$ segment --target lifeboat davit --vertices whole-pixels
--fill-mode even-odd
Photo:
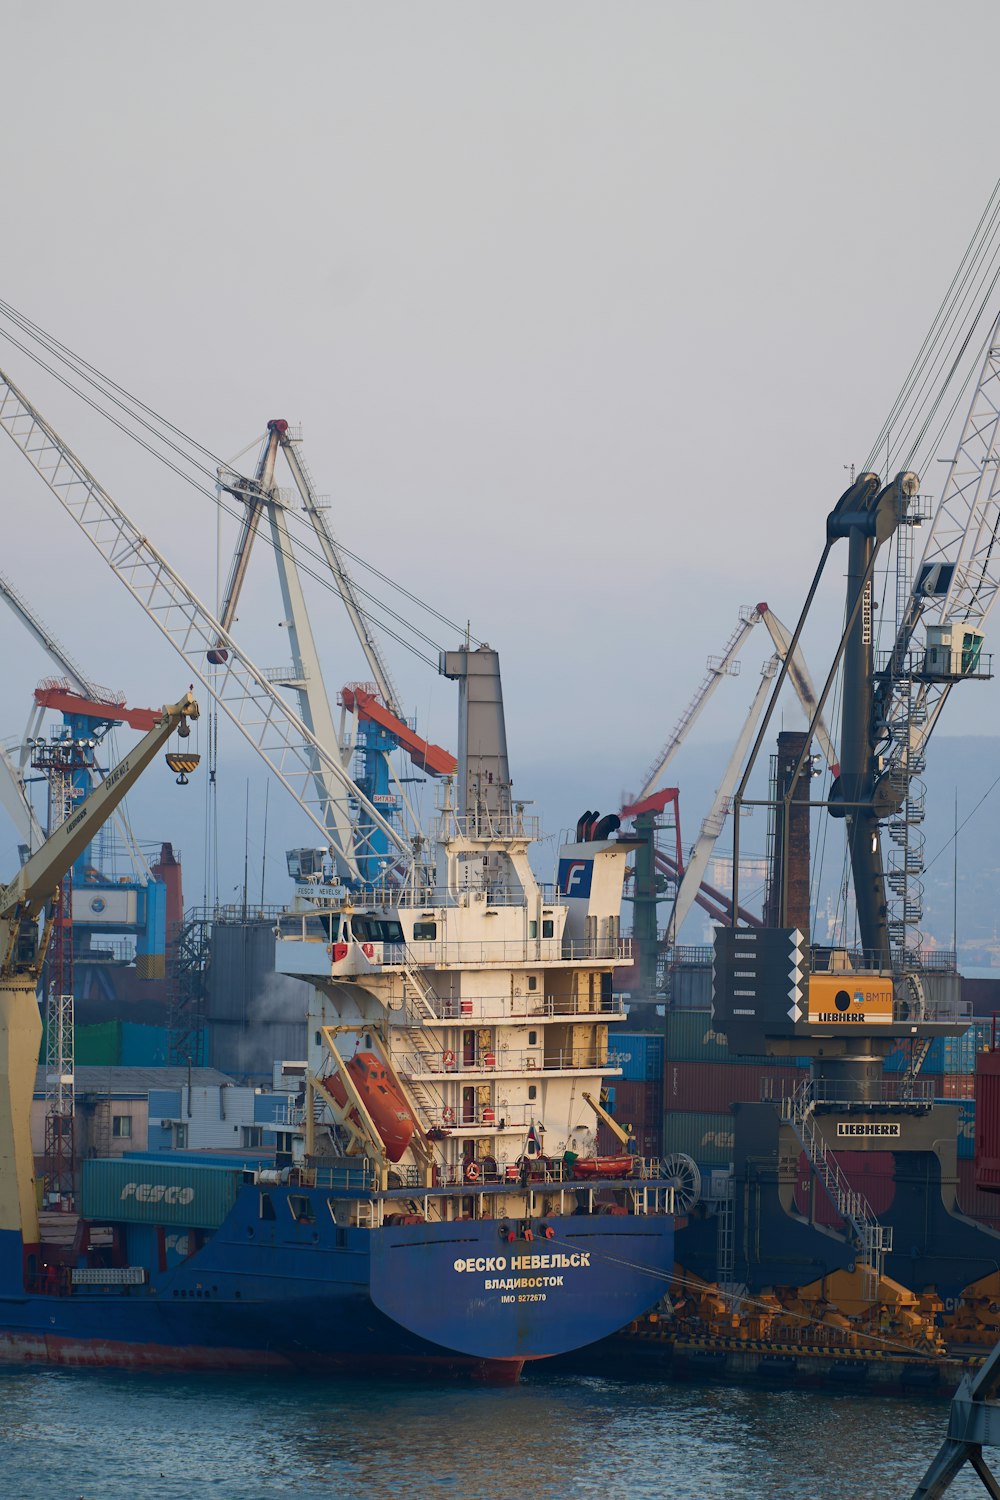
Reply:
[[[364,1051],[356,1054],[346,1065],[354,1086],[361,1097],[385,1147],[388,1158],[393,1163],[398,1162],[410,1143],[416,1124],[396,1081],[374,1052]],[[338,1073],[323,1080],[326,1089],[339,1107],[344,1108],[349,1103],[346,1089]],[[361,1123],[355,1108],[348,1115],[360,1129]]]
[[[636,1157],[629,1155],[611,1157],[578,1158],[573,1164],[571,1171],[575,1179],[621,1178],[630,1176]]]

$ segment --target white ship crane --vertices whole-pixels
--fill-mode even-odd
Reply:
[[[809,723],[816,717],[814,734],[820,749],[834,776],[838,773],[837,754],[821,712],[817,716],[817,697],[810,673],[798,646],[793,651],[791,634],[765,601],[740,610],[739,622],[720,656],[708,658],[705,678],[678,721],[655,764],[648,770],[644,789],[637,802],[651,796],[686,737],[723,678],[740,674],[739,655],[758,623],[764,623],[774,646],[774,652],[764,665],[759,684],[715,794],[680,878],[667,930],[668,946],[676,943],[678,933],[696,901],[713,852],[729,814],[740,773],[770,694],[772,683],[782,663],[787,660],[787,675]]]
[[[320,831],[342,878],[358,879],[352,812],[361,808],[369,825],[380,830],[399,852],[401,866],[410,868],[411,846],[349,777],[333,744],[324,744],[285,700],[275,686],[124,511],[102,487],[50,425],[4,373],[0,371],[0,424],[102,557]]]
[[[346,771],[353,753],[358,719],[373,712],[392,729],[419,766],[433,775],[441,775],[438,756],[407,727],[398,695],[372,625],[365,613],[342,551],[328,523],[325,503],[319,498],[301,451],[301,437],[283,420],[269,421],[252,480],[230,469],[219,469],[219,487],[241,505],[243,513],[220,610],[220,623],[225,631],[231,631],[247,576],[252,547],[265,519],[268,525],[285,615],[283,622],[293,661],[287,673],[268,672],[269,679],[296,693],[301,718],[320,742],[336,750]],[[343,692],[340,733],[335,728],[290,527],[292,494],[274,484],[277,454],[283,453],[309,524],[319,545],[318,560],[328,568],[364,655],[380,705],[370,703],[370,694],[349,688]],[[406,792],[386,753],[386,783],[392,778],[401,804],[409,816],[408,836],[423,838],[423,832]],[[355,838],[366,839],[363,819],[355,823]],[[357,851],[363,868],[371,864]],[[317,767],[317,778],[326,779],[322,767]]]

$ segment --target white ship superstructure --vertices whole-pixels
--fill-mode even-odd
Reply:
[[[574,1161],[596,1156],[597,1101],[603,1078],[616,1075],[613,1028],[625,1015],[611,984],[614,966],[631,955],[618,927],[628,842],[609,837],[563,845],[555,884],[540,884],[529,862],[529,846],[538,836],[537,820],[511,797],[497,653],[483,647],[446,653],[441,667],[461,684],[458,787],[447,784],[435,836],[436,866],[413,871],[405,888],[324,900],[320,891],[302,896],[279,923],[276,968],[311,981],[307,1086],[301,1105],[302,1150],[313,1162],[340,1155],[365,1157],[381,1180],[372,1187],[452,1188],[452,1193],[421,1195],[421,1209],[435,1217],[525,1212],[529,1185],[570,1182]],[[346,1064],[357,1054],[385,1072],[382,1101],[359,1091]],[[412,1137],[397,1156],[377,1110],[397,1104],[412,1118]],[[490,1185],[503,1189],[502,1206],[489,1201]],[[526,1189],[523,1203],[511,1189],[516,1183]]]

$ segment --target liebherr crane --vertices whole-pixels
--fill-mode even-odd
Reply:
[[[0,370],[0,425],[46,482],[52,492],[122,582],[310,818],[328,845],[340,876],[354,882],[360,881],[352,809],[361,809],[367,822],[384,834],[406,872],[411,867],[412,849],[399,831],[388,822],[345,771],[335,745],[323,743],[298,714],[293,711],[264,672],[255,663],[15,385]]]

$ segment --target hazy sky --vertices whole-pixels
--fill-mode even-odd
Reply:
[[[274,415],[304,422],[308,459],[342,541],[501,649],[514,773],[522,794],[540,788],[550,828],[636,784],[744,604],[763,598],[793,622],[848,464],[864,459],[1000,172],[995,142],[995,60],[1000,24],[995,3],[536,4],[63,4],[8,3],[4,23],[6,133],[2,295],[217,453],[235,455]],[[96,677],[143,703],[176,696],[189,677],[9,443],[0,449],[5,541],[1,565]],[[217,567],[214,508],[65,394],[0,338],[0,360],[186,577],[212,601]],[[0,612],[7,689],[2,733],[20,732],[33,685],[51,667],[12,619]],[[453,688],[388,642],[403,697],[437,741],[453,736]],[[134,799],[147,835],[170,834],[197,856],[199,792],[175,815],[169,782]],[[261,558],[241,621],[267,666],[284,663],[275,593]],[[317,602],[331,691],[366,672],[341,617],[326,598]],[[698,728],[700,742],[733,738],[757,672],[748,654],[745,681]],[[996,684],[949,710],[946,732],[1000,727]],[[825,671],[839,600],[830,592],[808,644],[817,675]],[[242,808],[244,776],[264,782],[232,738],[230,806]]]

